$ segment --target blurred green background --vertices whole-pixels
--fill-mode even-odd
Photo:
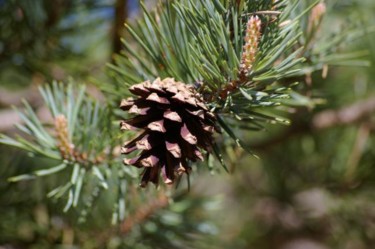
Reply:
[[[61,203],[46,199],[46,194],[58,179],[52,178],[10,184],[6,178],[28,172],[32,168],[49,162],[0,145],[0,249],[27,248],[198,248],[323,249],[327,248],[358,249],[375,248],[375,140],[373,135],[375,124],[373,111],[353,122],[317,127],[318,118],[329,111],[348,110],[348,116],[359,109],[344,109],[366,101],[374,106],[375,92],[375,67],[358,67],[354,65],[330,67],[326,78],[320,72],[313,75],[309,95],[326,100],[314,109],[300,108],[289,116],[293,123],[286,127],[271,125],[264,131],[251,134],[243,134],[260,159],[251,157],[236,148],[228,148],[228,154],[237,160],[231,167],[232,175],[222,172],[212,175],[205,170],[195,173],[191,191],[176,198],[175,202],[166,207],[160,198],[160,207],[125,234],[120,232],[110,221],[111,205],[106,199],[99,199],[87,222],[79,225],[76,220],[80,210],[63,213]],[[71,76],[88,84],[111,79],[106,74],[106,63],[111,62],[112,54],[120,52],[119,37],[127,37],[122,24],[126,18],[132,23],[138,12],[137,1],[91,0],[0,0],[0,131],[14,135],[16,131],[13,125],[19,120],[10,107],[20,105],[22,98],[27,99],[41,116],[46,114],[35,87],[53,79],[66,80]],[[353,23],[364,30],[375,25],[375,2],[371,0],[363,1],[329,1],[329,7],[323,22],[321,32],[333,33]],[[373,66],[375,61],[375,34],[369,33],[342,49],[346,51],[357,50],[366,50]],[[101,96],[95,87],[90,87],[92,93]]]

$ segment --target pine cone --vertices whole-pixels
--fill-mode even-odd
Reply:
[[[128,154],[137,150],[141,151],[136,157],[129,159],[124,159],[124,164],[144,168],[142,175],[141,186],[145,187],[149,181],[158,184],[160,172],[165,183],[172,184],[176,176],[191,171],[187,161],[192,161],[203,160],[203,156],[200,150],[210,151],[213,141],[213,135],[214,131],[219,129],[214,125],[216,120],[214,114],[209,111],[193,87],[180,82],[176,82],[173,78],[167,78],[161,81],[159,78],[152,82],[148,81],[132,86],[129,90],[134,94],[140,96],[136,99],[130,98],[122,100],[120,107],[123,110],[136,115],[135,117],[120,122],[121,130],[132,130],[143,129],[143,132],[130,142],[125,143],[121,150],[121,154]]]

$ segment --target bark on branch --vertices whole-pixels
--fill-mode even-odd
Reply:
[[[259,142],[259,143],[251,145],[252,149],[259,150],[263,150],[267,149],[284,141],[293,136],[319,131],[339,126],[350,125],[361,121],[369,118],[373,114],[375,113],[375,95],[365,100],[357,102],[345,107],[339,109],[333,110],[325,110],[313,115],[311,119],[304,122],[294,121],[290,127],[285,131],[277,136],[271,138],[271,139]]]
[[[146,220],[156,212],[161,209],[167,206],[168,206],[169,202],[168,198],[165,194],[160,194],[158,198],[150,201],[147,205],[144,205],[139,208],[133,215],[131,215],[121,224],[120,229],[122,234],[126,234],[131,231],[131,230],[135,225],[143,223]]]
[[[113,45],[112,51],[115,55],[116,54],[120,53],[122,46],[121,38],[123,34],[124,28],[124,24],[127,18],[128,14],[127,4],[128,0],[116,0],[115,9],[115,17],[113,26],[113,30],[112,47]]]
[[[333,127],[339,125],[346,125],[354,123],[359,121],[368,117],[375,112],[375,96],[366,100],[358,102],[346,107],[336,110],[331,110],[323,111],[315,115],[312,120],[312,128],[315,130],[319,130]]]

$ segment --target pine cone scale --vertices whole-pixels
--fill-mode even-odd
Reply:
[[[167,119],[172,121],[179,122],[179,123],[183,121],[182,120],[179,114],[178,113],[173,111],[167,110],[168,111],[164,112],[163,117]]]
[[[175,158],[181,158],[181,149],[179,145],[177,144],[179,143],[169,143],[168,141],[164,142],[166,143],[166,148],[168,152],[172,154]]]

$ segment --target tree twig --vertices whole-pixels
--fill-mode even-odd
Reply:
[[[318,130],[330,128],[334,126],[341,125],[346,125],[354,123],[366,118],[375,112],[375,96],[374,96],[366,100],[358,102],[346,107],[336,110],[329,110],[323,111],[315,115],[312,120],[312,127],[314,130]]]
[[[163,193],[162,193],[155,199],[150,201],[149,203],[145,204],[138,209],[134,214],[129,216],[121,225],[120,230],[122,234],[127,234],[134,226],[135,225],[142,223],[146,220],[156,212],[162,208],[168,206],[169,202],[169,200],[167,196]]]
[[[300,122],[296,121],[291,123],[293,124],[290,127],[282,133],[267,140],[251,145],[252,149],[260,150],[264,150],[281,143],[291,137],[312,132],[316,132],[338,126],[350,125],[361,121],[367,119],[373,114],[375,113],[375,95],[365,100],[360,101],[345,107],[339,109],[333,110],[328,110],[322,111],[312,116],[312,118],[306,121]]]
[[[7,110],[1,110],[0,113],[0,121],[1,119],[0,126],[0,131],[3,131],[8,130],[13,127],[16,123],[20,123],[21,119],[18,114],[14,111],[10,109],[5,109]]]
[[[20,105],[23,99],[27,100],[27,101],[33,105],[38,105],[42,102],[40,96],[39,91],[38,93],[37,88],[35,85],[31,85],[31,86],[19,91],[11,91],[7,89],[3,88],[0,88],[0,106],[10,106],[14,105],[16,106]]]
[[[112,48],[112,52],[115,54],[121,53],[120,52],[122,48],[121,37],[123,37],[124,24],[127,18],[128,14],[127,4],[128,0],[116,0],[115,11],[115,18],[113,28]]]

